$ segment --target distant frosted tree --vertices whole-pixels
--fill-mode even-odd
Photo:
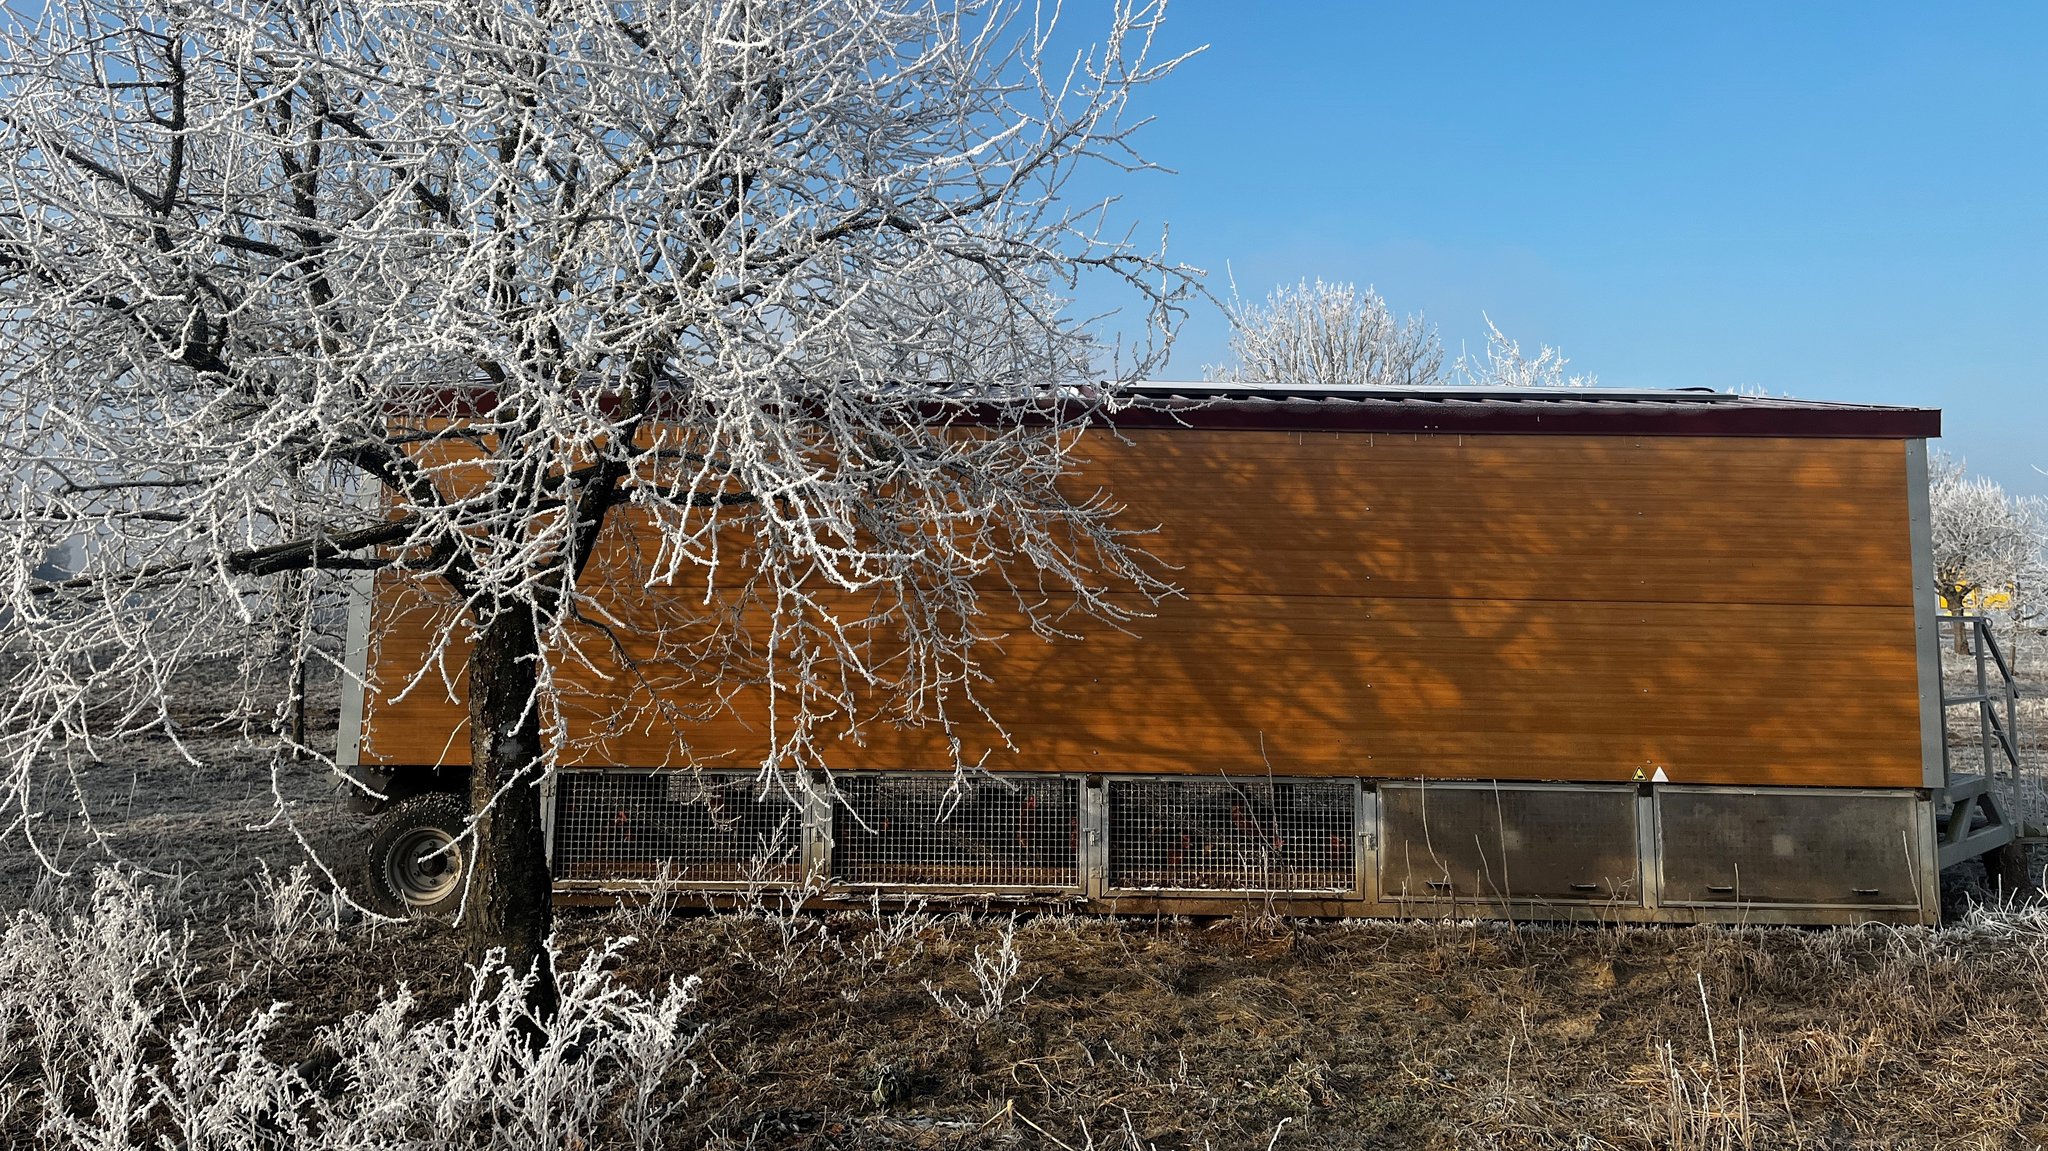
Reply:
[[[1487,348],[1484,360],[1461,354],[1451,372],[1452,381],[1467,386],[1492,386],[1526,388],[1597,387],[1597,377],[1592,375],[1567,375],[1565,369],[1569,361],[1558,348],[1542,344],[1534,357],[1524,354],[1519,343],[1502,333],[1489,317],[1484,317],[1488,332]]]
[[[1398,388],[1419,388],[1445,383],[1468,387],[1562,388],[1597,386],[1596,376],[1566,374],[1567,359],[1558,348],[1542,344],[1532,356],[1485,317],[1488,335],[1484,358],[1460,355],[1447,372],[1443,347],[1437,332],[1418,314],[1399,319],[1373,288],[1316,279],[1274,289],[1262,303],[1248,303],[1234,294],[1225,309],[1231,325],[1231,363],[1205,367],[1205,378],[1216,381],[1308,385],[1361,385]]]
[[[1226,309],[1232,328],[1230,341],[1233,363],[1206,368],[1207,379],[1232,382],[1420,387],[1436,383],[1442,375],[1444,352],[1436,332],[1418,314],[1399,320],[1372,287],[1357,289],[1352,283],[1316,281],[1276,288],[1262,304],[1245,302],[1234,295]]]
[[[2014,497],[1990,477],[1968,475],[1963,461],[1938,453],[1930,459],[1930,503],[1935,583],[1946,607],[1954,613],[1992,608],[2007,616],[2017,629],[2041,617],[2048,574],[2048,504],[2035,497]]]

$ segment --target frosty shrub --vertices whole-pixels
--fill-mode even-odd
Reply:
[[[341,927],[347,898],[339,889],[323,888],[314,881],[311,867],[303,862],[292,866],[281,878],[260,860],[258,873],[250,882],[255,895],[254,913],[240,930],[230,929],[230,937],[238,951],[250,955],[262,965],[271,968],[287,966],[303,958],[332,951],[343,942]]]
[[[0,1083],[17,1085],[0,1092],[0,1137],[61,1149],[199,1151],[270,1148],[662,1146],[661,1132],[697,1076],[687,1056],[699,1033],[687,1016],[696,996],[694,978],[645,994],[617,983],[610,972],[628,938],[594,949],[577,966],[557,968],[558,1014],[542,1020],[530,1012],[532,972],[517,976],[500,966],[475,969],[468,994],[446,1014],[428,1014],[404,984],[317,1032],[315,1057],[303,1065],[280,1054],[274,1035],[294,1011],[288,1003],[249,1004],[238,996],[250,980],[201,969],[185,932],[164,924],[154,891],[126,872],[102,870],[85,905],[67,914],[21,911],[0,936]],[[277,913],[287,921],[303,914],[304,900]],[[298,900],[292,880],[274,886]]]
[[[1017,986],[1022,960],[1015,946],[1016,925],[1014,919],[1000,931],[993,952],[977,946],[968,967],[975,980],[978,1002],[947,993],[929,980],[922,985],[946,1018],[974,1029],[987,1025],[1025,1002],[1038,984]]]

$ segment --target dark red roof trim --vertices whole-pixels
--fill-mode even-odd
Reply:
[[[1483,390],[1397,392],[1372,389],[1257,389],[1208,386],[1143,385],[1133,390],[1140,403],[1113,416],[1112,423],[1123,428],[1187,427],[1220,429],[1341,432],[1620,435],[1913,439],[1940,436],[1940,410],[1752,397],[1705,391]]]
[[[1742,396],[1703,390],[1631,391],[1604,389],[1471,389],[1415,390],[1144,383],[1122,389],[1133,404],[1102,420],[1127,429],[1186,427],[1207,429],[1430,434],[1547,434],[1889,439],[1938,438],[1940,410]],[[1052,407],[1066,402],[1057,391],[1011,403],[976,402],[970,390],[956,385],[919,385],[919,391],[944,397],[910,400],[932,418],[966,425],[1017,420],[1019,409],[1049,415]],[[423,391],[410,415],[449,418],[480,417],[493,411],[497,398],[489,388]]]

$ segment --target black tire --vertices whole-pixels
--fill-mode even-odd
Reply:
[[[375,909],[390,915],[438,916],[453,912],[461,902],[466,878],[467,850],[460,838],[467,824],[468,806],[462,798],[446,791],[418,794],[390,806],[376,820],[366,862],[369,893]]]

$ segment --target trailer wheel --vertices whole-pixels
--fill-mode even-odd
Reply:
[[[452,911],[459,905],[465,880],[466,854],[460,837],[468,821],[467,805],[460,797],[443,791],[416,795],[390,807],[376,820],[376,829],[369,846],[367,868],[371,894],[380,911],[395,915],[441,915]]]

